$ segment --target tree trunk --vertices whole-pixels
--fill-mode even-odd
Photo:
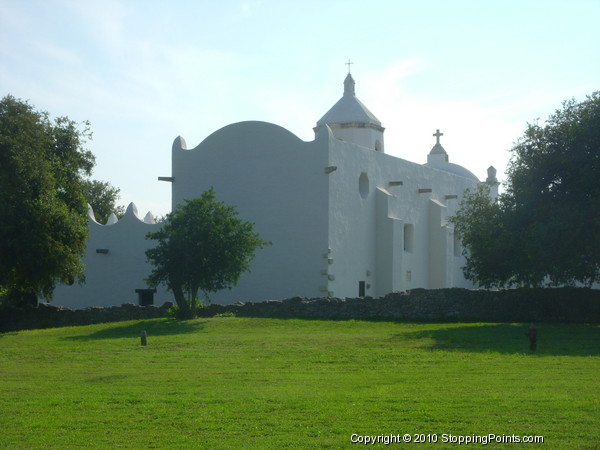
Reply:
[[[179,308],[179,312],[178,317],[184,319],[195,318],[195,311],[192,310],[184,294],[181,286],[172,286],[171,287],[177,304]]]
[[[198,298],[198,289],[197,287],[195,288],[191,288],[190,292],[190,296],[191,308],[195,315],[197,313],[198,307],[203,305],[199,305]]]

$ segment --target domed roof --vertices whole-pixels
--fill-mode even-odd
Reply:
[[[449,158],[447,153],[440,142],[440,137],[444,135],[442,134],[439,129],[433,135],[436,139],[436,143],[429,153],[425,166],[441,170],[476,181],[480,180],[470,171],[462,166],[449,162]]]
[[[355,94],[355,82],[349,72],[344,82],[344,93],[341,99],[317,122],[317,126],[321,126],[325,124],[371,124],[381,127],[381,122],[376,118],[374,114],[369,111],[367,107],[358,100]]]
[[[459,176],[473,180],[479,182],[479,180],[477,176],[463,166],[445,161],[437,161],[433,162],[429,160],[425,165],[425,166],[445,171]]]

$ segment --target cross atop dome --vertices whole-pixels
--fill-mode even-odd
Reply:
[[[350,65],[355,64],[349,59],[347,60],[349,61],[344,64],[347,65],[348,65],[348,74],[352,73],[351,72],[350,67]]]
[[[349,68],[343,84],[344,88],[343,95],[317,123],[317,126],[313,128],[316,136],[320,129],[326,125],[332,130],[333,134],[336,138],[368,148],[380,152],[384,153],[383,135],[384,129],[381,125],[381,122],[357,99],[355,91],[355,82],[350,72],[350,65],[354,63],[350,60],[346,63]]]
[[[429,153],[431,155],[445,155],[445,159],[447,162],[448,158],[447,153],[440,143],[440,137],[444,135],[444,133],[441,133],[439,129],[437,129],[433,136],[436,137],[436,143]]]

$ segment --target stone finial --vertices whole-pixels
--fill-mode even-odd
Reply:
[[[487,170],[487,176],[486,183],[490,184],[494,184],[498,183],[497,176],[496,178],[497,170],[493,167],[495,166],[490,166]]]
[[[352,77],[350,73],[348,73],[348,74],[344,81],[344,95],[356,96],[355,95],[355,82]]]

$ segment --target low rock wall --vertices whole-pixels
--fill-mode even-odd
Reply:
[[[580,288],[534,289],[517,289],[493,291],[452,288],[433,290],[417,289],[400,293],[392,293],[380,298],[321,298],[311,299],[296,297],[281,301],[268,301],[257,303],[239,303],[231,305],[210,305],[201,310],[201,315],[208,317],[220,314],[230,313],[242,317],[270,317],[293,318],[334,319],[378,319],[416,321],[496,322],[555,322],[600,323],[600,291]]]
[[[18,308],[6,307],[0,309],[0,332],[68,326],[85,325],[100,323],[147,319],[167,316],[167,310],[172,304],[166,304],[161,307],[151,306],[139,306],[132,304],[124,304],[120,306],[106,307],[94,307],[83,309],[74,309],[52,305],[47,303],[41,303],[37,306],[27,306]]]
[[[532,289],[527,288],[495,291],[452,288],[433,290],[417,289],[406,292],[392,293],[380,298],[309,298],[296,297],[280,301],[275,300],[253,303],[238,303],[230,305],[210,304],[200,311],[200,316],[209,317],[221,314],[230,314],[242,317],[303,318],[312,319],[372,319],[411,321],[491,322],[550,322],[573,323],[600,323],[600,290],[580,288]],[[0,332],[29,329],[92,324],[97,323],[165,317],[172,304],[168,303],[160,307],[125,304],[119,307],[96,307],[77,310],[43,303],[36,307],[6,308],[0,309]]]

